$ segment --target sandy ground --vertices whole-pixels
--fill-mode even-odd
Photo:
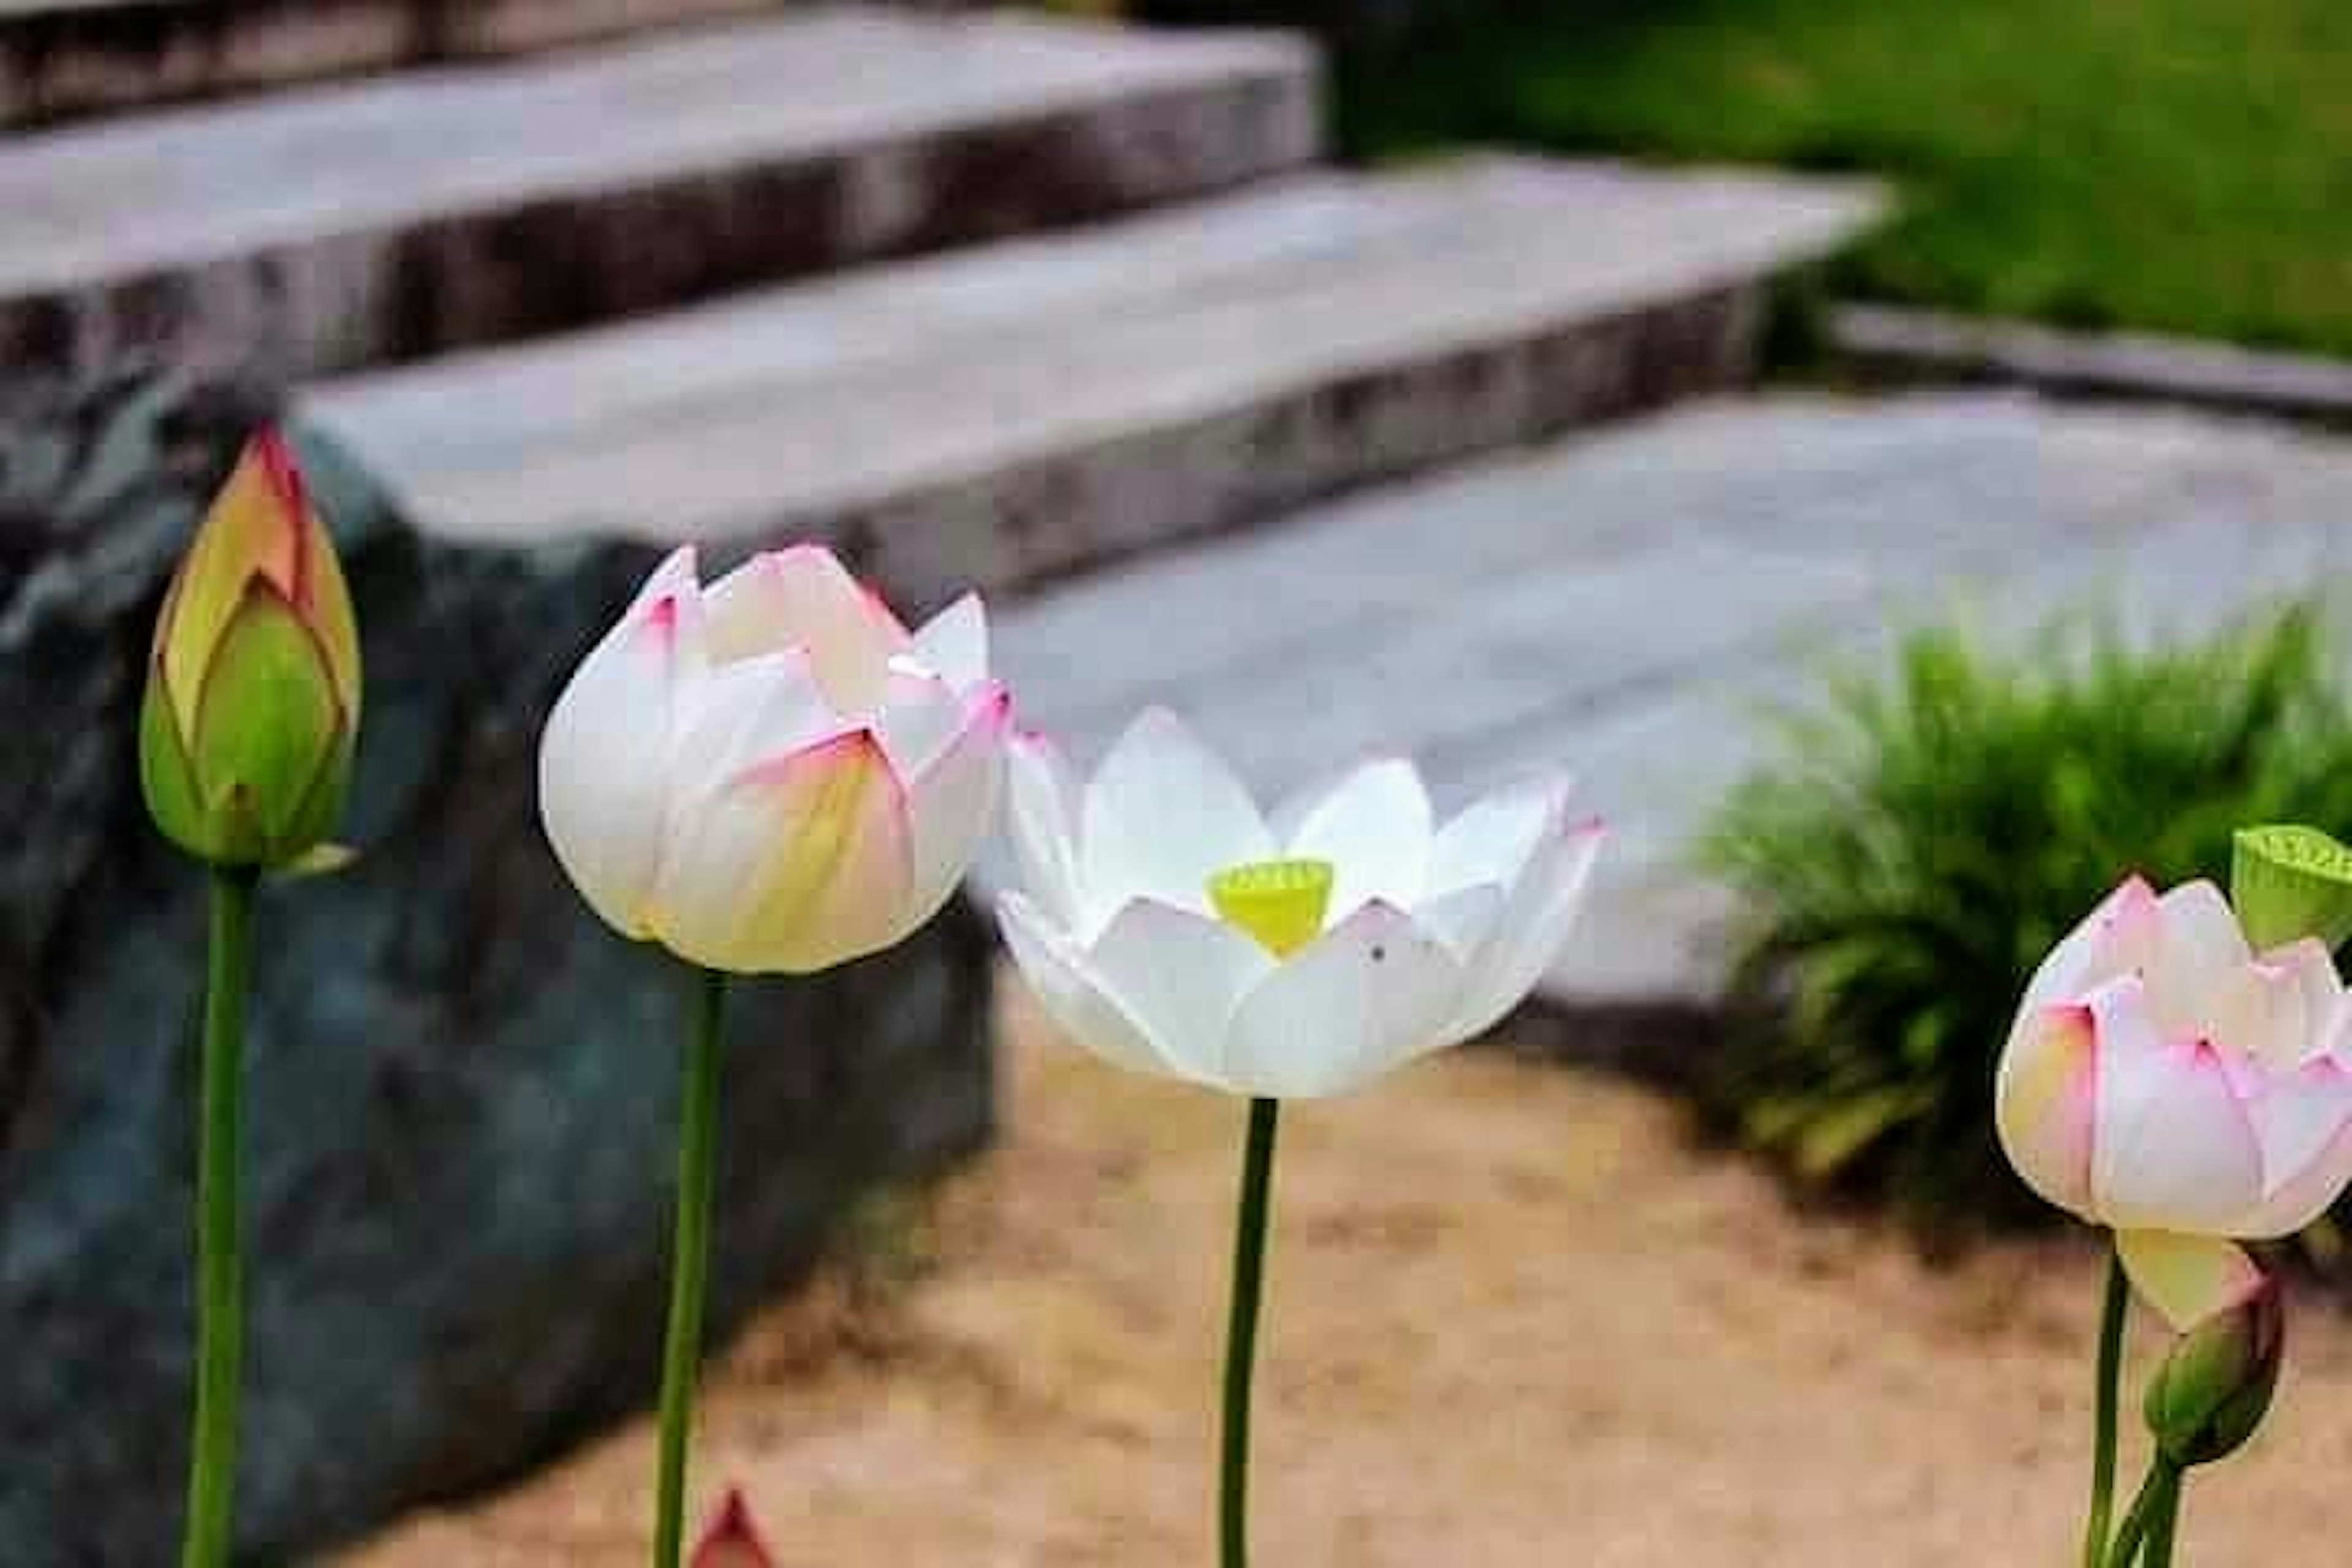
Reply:
[[[1256,1520],[1259,1556],[1286,1568],[1550,1564],[2061,1564],[2070,1560],[2084,1481],[2096,1259],[2073,1244],[1997,1248],[1938,1273],[1872,1229],[1790,1211],[1751,1170],[1685,1146],[1670,1107],[1618,1084],[1476,1051],[1420,1067],[1368,1095],[1286,1115],[1261,1399]],[[934,1199],[887,1271],[918,1275],[888,1288],[835,1274],[754,1328],[713,1381],[698,1451],[698,1491],[742,1483],[789,1565],[1204,1565],[1225,1253],[1240,1121],[1234,1103],[1101,1068],[1072,1049],[1045,1046],[1015,1002],[1006,1145]],[[2192,1486],[2181,1561],[2207,1564],[2340,1562],[2352,1523],[2352,1328],[2310,1300],[2295,1316],[2289,1378],[2263,1439]],[[480,1508],[423,1519],[345,1560],[342,1568],[528,1568],[640,1563],[652,1436],[640,1426]]]

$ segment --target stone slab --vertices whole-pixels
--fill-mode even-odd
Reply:
[[[168,112],[0,142],[0,362],[89,366],[142,346],[167,348],[178,361],[308,375],[601,321],[859,260],[1022,232],[1222,188],[1310,162],[1319,146],[1317,66],[1309,47],[1283,35],[1154,33],[1010,15],[950,17],[861,7],[822,7],[526,62],[434,71]]]
[[[919,590],[1022,583],[1252,520],[1332,492],[1748,377],[1772,279],[1841,244],[1880,208],[1870,187],[1748,175],[1648,174],[1615,166],[1479,159],[1398,175],[1311,175],[1079,234],[1008,245],[776,290],[635,325],[328,384],[306,407],[385,475],[415,513],[452,537],[537,540],[588,534],[751,543],[787,534],[832,534]]]
[[[1135,709],[1158,702],[1188,713],[1269,795],[1368,752],[1406,751],[1423,759],[1445,806],[1549,763],[1577,769],[1588,800],[1614,825],[1588,931],[1546,989],[1547,1001],[1612,1039],[1628,1020],[1685,1038],[1718,985],[1727,899],[1690,869],[1690,842],[1726,788],[1771,751],[1771,714],[1817,703],[1832,671],[1876,668],[1901,627],[1958,616],[1996,638],[2014,637],[2060,614],[2099,614],[2146,640],[2208,631],[2284,594],[2326,590],[2352,567],[2352,446],[2282,427],[2182,414],[2053,406],[2015,395],[1971,394],[1858,403],[1804,395],[1717,402],[1306,512],[1286,524],[1057,586],[1003,616],[998,647],[1031,722],[1061,735],[1082,759],[1098,754]]]
[[[2335,359],[2153,334],[2074,332],[2012,320],[1983,320],[1874,304],[1849,304],[1834,309],[1828,317],[1828,344],[1840,358],[1866,374],[1903,378],[2013,384],[2056,395],[2160,402],[2307,420],[2336,426],[2352,424],[2352,363]]]

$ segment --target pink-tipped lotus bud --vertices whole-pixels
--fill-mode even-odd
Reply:
[[[149,813],[164,834],[187,852],[216,866],[278,868],[299,860],[324,843],[340,816],[350,779],[361,700],[360,653],[353,610],[338,558],[282,438],[267,430],[254,437],[210,510],[173,577],[157,623],[141,717],[141,773]]]

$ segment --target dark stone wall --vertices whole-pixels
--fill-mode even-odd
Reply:
[[[540,719],[572,665],[632,593],[648,558],[634,548],[477,552],[420,540],[348,464],[305,443],[361,606],[370,679],[348,873],[267,889],[248,1074],[247,1192],[252,1326],[240,1541],[253,1562],[282,1563],[422,1500],[466,1491],[516,1471],[650,1398],[662,1302],[682,979],[668,963],[607,932],[578,902],[541,840],[532,786]],[[98,383],[0,391],[0,792],[11,826],[0,841],[0,1560],[13,1568],[147,1568],[173,1558],[184,1462],[192,1300],[194,1026],[204,931],[202,878],[147,826],[135,777],[133,720],[152,612],[173,558],[264,398],[129,373]],[[824,979],[740,984],[733,997],[715,1316],[720,1333],[809,1265],[844,1206],[874,1184],[926,1173],[983,1142],[990,1126],[989,934],[961,905],[916,942]]]

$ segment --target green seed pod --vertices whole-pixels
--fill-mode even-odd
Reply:
[[[2297,825],[2272,825],[2242,828],[2234,835],[2231,900],[2249,939],[2259,952],[2314,935],[2333,950],[2352,936],[2352,850],[2319,828]]]

